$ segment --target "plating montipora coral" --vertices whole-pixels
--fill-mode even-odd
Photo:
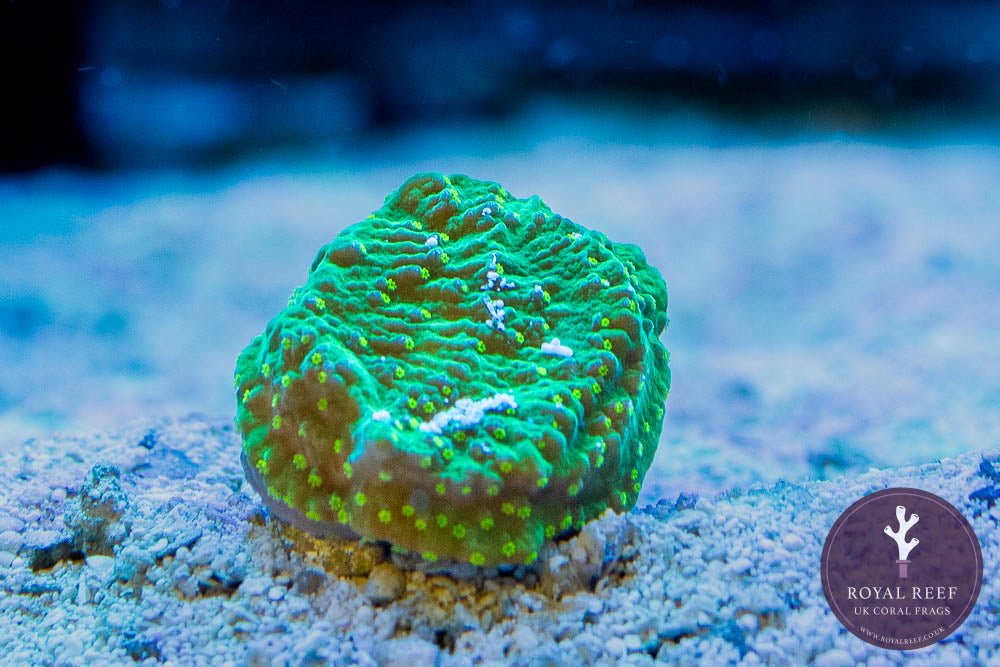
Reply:
[[[496,183],[427,172],[410,178],[364,221],[348,228],[318,252],[305,283],[240,355],[236,367],[237,427],[243,438],[243,462],[249,481],[277,516],[322,534],[383,540],[431,562],[446,558],[481,566],[534,563],[545,540],[579,528],[608,509],[625,511],[634,505],[660,436],[669,384],[668,354],[658,339],[667,322],[665,282],[636,246],[615,243],[552,212],[537,196],[518,200]]]

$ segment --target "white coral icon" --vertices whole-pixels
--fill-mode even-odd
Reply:
[[[907,521],[906,516],[906,508],[901,505],[896,507],[896,517],[899,524],[898,529],[894,530],[888,525],[884,527],[884,533],[896,542],[898,551],[899,578],[907,578],[909,560],[907,560],[909,554],[919,543],[919,539],[915,538],[906,541],[906,535],[910,528],[919,521],[919,516],[914,512]]]

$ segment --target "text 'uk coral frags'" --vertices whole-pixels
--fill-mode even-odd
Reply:
[[[535,562],[543,541],[583,525],[609,508],[619,512],[633,507],[658,442],[669,385],[668,354],[658,339],[666,324],[667,288],[636,246],[615,243],[552,212],[538,197],[516,199],[499,185],[458,175],[420,174],[408,179],[370,218],[347,229],[318,253],[305,284],[239,356],[236,372],[237,416],[247,477],[277,515],[320,533],[384,540],[431,561],[453,559],[479,566]]]

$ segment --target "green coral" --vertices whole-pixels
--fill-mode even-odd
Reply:
[[[248,478],[282,518],[304,516],[312,528],[384,540],[434,561],[447,557],[480,566],[534,562],[545,539],[581,526],[610,507],[619,512],[633,507],[658,442],[669,383],[668,354],[657,338],[666,325],[667,291],[662,279],[636,246],[615,243],[552,212],[538,197],[517,200],[497,184],[458,175],[420,174],[408,179],[370,218],[347,229],[318,252],[305,285],[294,292],[286,306],[239,356],[236,372],[237,417]]]

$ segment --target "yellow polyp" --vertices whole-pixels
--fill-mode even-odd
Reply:
[[[264,363],[261,367],[261,373],[265,378],[269,377],[271,372],[271,368],[268,363]]]
[[[481,353],[485,353],[486,349],[485,343],[482,340],[478,341],[476,347],[477,351]]]
[[[541,376],[546,376],[547,374],[547,369],[541,366],[536,366],[536,372]]]
[[[287,388],[291,383],[291,379],[289,375],[288,374],[284,374],[281,379],[281,382],[282,386]]]
[[[515,508],[512,502],[504,502],[501,507],[502,512],[507,515],[513,515],[515,512]]]
[[[308,466],[306,457],[303,454],[299,453],[293,456],[292,462],[295,468],[299,470],[303,470]]]
[[[323,362],[323,358],[321,354],[315,351],[310,358],[311,363],[315,365],[319,365]]]
[[[525,558],[524,565],[531,565],[537,560],[538,556],[538,551],[533,551]]]
[[[433,403],[429,401],[424,405],[423,409],[426,414],[431,414],[435,411],[435,407]]]
[[[601,327],[608,327],[610,324],[610,319],[606,317],[602,317],[600,324]]]
[[[567,492],[569,496],[576,496],[579,492],[580,489],[578,483],[573,483],[568,487]]]
[[[633,492],[637,494],[640,492],[641,488],[641,483],[636,481],[633,485]]]
[[[512,462],[508,461],[503,461],[500,465],[500,469],[502,473],[506,474],[511,472],[513,468]]]
[[[415,343],[413,339],[409,337],[407,337],[404,342],[404,346],[406,350],[411,351],[415,348]]]
[[[463,486],[461,489],[461,494],[466,496],[471,494],[472,490],[470,486]]]
[[[427,527],[426,520],[422,519],[423,518],[419,518],[414,521],[414,527],[419,531],[425,531]]]
[[[332,494],[329,499],[329,505],[332,510],[337,511],[341,509],[343,505],[342,499],[336,494]]]
[[[420,459],[419,464],[421,468],[426,469],[431,468],[432,460],[430,456],[425,456]]]
[[[300,437],[306,437],[306,422],[300,422],[298,429],[297,434]]]
[[[601,377],[604,377],[608,375],[609,370],[607,366],[602,365],[599,369],[598,372]]]
[[[487,495],[490,497],[494,497],[498,495],[500,490],[498,485],[494,484],[487,487]]]
[[[326,371],[320,371],[317,376],[318,382],[322,384],[325,384],[327,380],[327,375]]]
[[[316,406],[318,411],[326,411],[328,408],[328,399],[324,398],[320,398],[317,402]]]
[[[280,415],[275,415],[272,419],[271,424],[272,428],[276,430],[280,429],[282,424],[282,420]]]
[[[610,340],[605,338],[604,340],[603,338],[603,349],[608,351],[612,350],[612,344]]]
[[[454,456],[454,452],[451,448],[447,448],[441,451],[441,455],[446,461],[450,461]]]
[[[447,385],[445,385],[441,390],[442,394],[447,397],[451,395],[452,391],[451,387]]]
[[[526,505],[518,508],[517,513],[518,518],[525,520],[529,518],[531,514],[531,507]]]
[[[452,534],[455,538],[459,540],[463,540],[466,536],[467,532],[465,526],[461,524],[455,524],[452,529]]]
[[[569,528],[572,524],[573,519],[571,514],[566,514],[563,518],[560,525],[560,529],[565,530]]]
[[[279,395],[275,393],[272,397],[271,404],[272,408],[276,408],[279,401]]]
[[[418,403],[417,402],[416,398],[409,398],[407,402],[407,403],[410,409],[414,409],[416,408]]]
[[[362,347],[368,347],[369,343],[366,337],[362,336],[358,339],[358,344]]]
[[[395,291],[396,289],[396,283],[393,279],[389,278],[391,279],[387,279],[387,289],[390,291]]]
[[[315,488],[320,486],[322,483],[322,479],[315,470],[309,474],[307,481],[310,486]]]
[[[421,268],[420,273],[421,273],[421,277],[425,280],[429,278],[430,274],[429,270],[426,268]]]
[[[548,477],[542,477],[537,480],[536,484],[538,488],[543,488],[547,485],[549,481]]]
[[[261,459],[256,462],[255,467],[257,471],[264,475],[268,475],[268,463],[263,459]]]
[[[551,539],[555,535],[556,531],[556,526],[553,524],[547,524],[544,529],[544,534],[547,539]]]
[[[479,567],[485,564],[486,560],[484,555],[479,552],[472,552],[469,558],[469,562],[474,566]]]
[[[416,509],[411,505],[407,504],[402,506],[401,512],[404,517],[408,518],[414,515]]]
[[[485,517],[480,522],[480,527],[483,531],[487,531],[491,530],[494,526],[494,520],[490,517]]]
[[[516,552],[516,544],[511,541],[507,541],[501,548],[501,552],[505,557],[509,558],[513,556]]]
[[[383,482],[388,482],[392,480],[392,474],[387,471],[383,470],[384,471],[380,471],[378,475],[380,480]]]
[[[352,465],[348,462],[344,462],[343,467],[344,474],[347,479],[351,479],[353,474]]]
[[[363,507],[366,503],[367,499],[366,495],[362,492],[357,492],[354,496],[354,500],[355,504],[359,507]]]
[[[348,523],[350,516],[347,510],[342,508],[338,511],[337,516],[339,523]]]
[[[384,304],[388,304],[392,301],[389,295],[383,292],[380,292],[381,298]]]
[[[306,517],[314,521],[320,521],[321,517],[319,513],[315,510],[310,510],[306,512]]]
[[[435,485],[435,491],[440,495],[445,495],[446,491],[446,488],[444,483],[440,482]]]
[[[425,551],[421,554],[424,561],[430,562],[434,562],[438,559],[435,553],[431,551]]]
[[[572,394],[574,398],[579,399],[582,397],[582,393],[580,389],[576,388],[572,389]]]
[[[333,446],[333,450],[335,454],[339,454],[342,452],[342,448],[343,444],[342,440],[338,438],[334,440]]]
[[[378,517],[380,522],[384,524],[389,524],[392,520],[392,512],[386,509],[383,509],[378,512]]]
[[[442,514],[438,514],[436,517],[436,522],[439,528],[445,528],[448,524],[448,519],[446,515]]]

